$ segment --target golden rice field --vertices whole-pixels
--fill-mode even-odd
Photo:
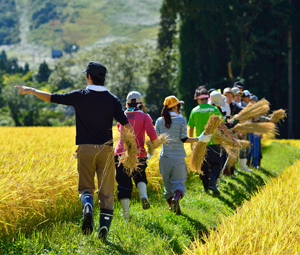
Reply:
[[[0,148],[1,152],[0,157],[0,237],[14,235],[20,231],[25,232],[31,229],[35,226],[60,221],[76,215],[80,215],[81,207],[78,197],[77,188],[77,163],[73,156],[74,151],[76,150],[75,139],[75,127],[0,127]],[[155,154],[151,159],[148,165],[147,172],[150,188],[157,190],[161,187],[161,178],[158,168],[158,159],[159,149],[157,149]],[[116,141],[119,134],[116,128],[113,129],[114,137]],[[187,147],[188,154],[191,151],[187,145]]]
[[[9,235],[17,232],[21,229],[25,231],[30,229],[34,226],[39,225],[51,220],[56,220],[57,216],[63,214],[67,218],[78,211],[76,186],[77,185],[76,162],[72,155],[76,148],[74,144],[75,128],[65,127],[52,128],[44,127],[23,127],[17,128],[13,127],[1,127],[0,138],[0,149],[1,149],[0,162],[0,236],[4,234]]]
[[[77,163],[72,154],[76,151],[75,139],[75,127],[0,127],[0,238],[15,236],[21,229],[23,234],[39,225],[55,223],[80,215],[81,207],[78,197],[77,186]],[[206,244],[196,240],[190,249],[186,248],[186,254],[297,254],[300,250],[300,184],[300,178],[299,174],[300,160],[277,178],[268,184],[248,202],[243,204],[232,217],[225,218],[220,226],[206,238]],[[149,162],[147,172],[150,188],[158,191],[162,184],[158,168],[159,148]],[[299,141],[291,140],[275,140],[279,142],[287,142],[293,146],[300,147]],[[186,144],[187,155],[191,154],[190,145]],[[118,136],[118,131],[114,128],[114,137],[116,142]],[[269,144],[271,140],[265,140],[264,144]]]
[[[204,237],[204,245],[198,238],[190,247],[186,249],[186,254],[275,254],[300,254],[300,177],[299,173],[300,167],[300,161],[297,161],[295,164],[289,167],[278,177],[274,179],[269,183],[258,193],[253,196],[250,201],[244,203],[242,207],[238,208],[236,213],[232,217],[224,218],[216,231],[212,231],[208,237]],[[294,146],[300,147],[300,141],[292,140],[275,140],[281,142],[287,142]]]

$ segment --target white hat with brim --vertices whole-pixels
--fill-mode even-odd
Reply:
[[[242,97],[248,97],[249,95],[249,98],[251,94],[248,90],[244,90],[243,93]]]
[[[225,107],[225,102],[226,98],[223,97],[221,93],[222,92],[216,91],[212,91],[210,95],[210,99],[211,99],[209,103],[212,105],[213,104],[221,107]]]
[[[127,99],[127,103],[132,103],[132,101],[134,98],[136,103],[140,103],[142,102],[142,98],[140,93],[136,91],[131,91],[127,96],[126,101]]]

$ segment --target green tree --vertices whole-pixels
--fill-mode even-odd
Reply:
[[[30,71],[28,62],[25,63],[24,71],[24,75],[28,72]]]
[[[0,57],[2,60],[7,61],[7,56],[5,50],[2,50]]]
[[[55,67],[48,79],[49,84],[51,88],[51,91],[54,92],[61,90],[72,90],[74,87],[74,83],[76,79],[75,75],[79,75],[77,74],[71,75],[70,72],[71,67],[74,66],[74,62],[72,61],[67,60],[63,58],[57,62],[56,61]]]
[[[195,88],[203,84],[208,84],[208,88],[213,87],[222,89],[226,86],[231,86],[235,80],[243,79],[247,88],[261,98],[266,97],[271,103],[273,109],[287,108],[287,69],[288,41],[287,31],[293,30],[293,58],[298,60],[299,49],[300,7],[298,1],[290,0],[266,0],[242,1],[226,0],[222,1],[198,0],[182,1],[184,0],[164,0],[162,8],[168,8],[163,12],[172,19],[175,14],[180,16],[179,47],[180,54],[178,82],[177,87],[180,97],[188,103],[184,106],[187,117],[192,105],[191,100]],[[228,77],[228,65],[230,61],[233,77]],[[293,77],[299,81],[299,72],[294,71]],[[163,28],[159,31],[163,31],[166,38],[169,30]],[[287,127],[283,125],[281,130],[284,134]],[[298,62],[294,60],[295,68]],[[300,127],[300,123],[296,124]]]
[[[36,80],[40,83],[43,82],[47,82],[49,77],[51,73],[51,71],[48,66],[48,65],[44,60],[44,62],[40,64],[39,68],[38,73],[36,76]]]
[[[139,44],[131,43],[127,44],[123,43],[114,43],[103,47],[95,49],[92,51],[85,54],[80,60],[81,70],[85,69],[88,62],[95,59],[104,64],[107,68],[107,72],[105,86],[113,93],[119,97],[123,105],[125,105],[126,97],[129,92],[133,90],[138,90],[143,95],[145,92],[147,85],[147,77],[150,67],[154,50],[152,46],[145,44]],[[85,82],[86,84],[85,77],[79,72],[80,76],[78,80],[81,87]]]
[[[173,45],[175,42],[175,37],[177,33],[176,13],[173,8],[170,8],[170,7],[167,0],[164,0],[160,9],[160,26],[158,36],[158,48],[161,52],[167,49],[172,49]]]
[[[146,90],[146,95],[145,99],[148,113],[149,113],[154,121],[161,116],[161,112],[163,104],[164,98],[170,95],[176,94],[176,90],[175,86],[178,69],[178,46],[173,49],[162,51],[158,50],[157,56],[153,60],[148,78],[149,85]]]

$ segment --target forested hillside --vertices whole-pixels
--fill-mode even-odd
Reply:
[[[17,14],[15,2],[14,0],[0,0],[0,45],[5,44],[11,44],[16,43],[20,41],[19,32],[18,14]]]
[[[19,41],[19,21],[22,12],[26,12],[26,16],[30,28],[27,35],[29,42],[37,42],[40,44],[62,48],[67,44],[76,44],[81,46],[90,45],[101,39],[108,37],[112,38],[140,40],[141,38],[146,39],[154,39],[157,32],[159,20],[159,10],[162,0],[149,0],[141,1],[135,0],[125,1],[119,0],[109,1],[105,0],[99,1],[71,0],[0,0],[0,44],[12,44]],[[19,10],[16,9],[19,5]]]

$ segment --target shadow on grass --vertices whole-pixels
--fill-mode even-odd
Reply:
[[[234,179],[229,179],[230,177],[225,181],[220,189],[221,191],[221,195],[216,197],[221,201],[230,207],[230,208],[235,209],[242,204],[244,200],[249,200],[252,194],[258,191],[260,187],[265,185],[265,179],[270,178],[277,176],[277,174],[271,171],[268,171],[264,169],[259,170],[255,171],[250,174],[249,173],[239,172],[238,177]]]
[[[196,220],[188,216],[187,214],[183,213],[182,212],[181,216],[185,217],[188,221],[192,223],[192,225],[194,225],[199,233],[208,233],[208,230],[206,226],[199,221]]]
[[[135,218],[135,221],[139,224],[143,224],[146,229],[151,233],[154,233],[160,235],[161,237],[166,236],[168,236],[170,239],[170,243],[169,241],[170,246],[176,254],[182,254],[183,252],[183,248],[181,243],[178,239],[178,237],[173,233],[169,231],[171,230],[167,231],[169,230],[163,227],[165,226],[159,223],[161,222],[147,221],[141,221],[137,218]]]
[[[111,248],[114,252],[117,251],[121,254],[135,255],[137,253],[131,252],[127,251],[129,250],[124,250],[122,247],[122,246],[114,244],[113,242],[106,241],[105,244],[105,245],[109,247],[105,247],[105,249],[107,252],[107,254],[112,254],[111,252]]]
[[[209,192],[210,195],[216,198],[221,201],[229,207],[234,210],[243,203],[244,200],[250,200],[251,194],[259,190],[260,187],[264,185],[264,179],[266,176],[273,177],[273,174],[265,170],[259,171],[261,172],[255,171],[249,175],[249,173],[239,172],[236,178],[229,177],[225,177],[225,179],[220,182],[220,188],[219,188],[221,195],[213,195],[212,192]],[[194,179],[190,179],[186,186],[195,184],[199,180]]]

